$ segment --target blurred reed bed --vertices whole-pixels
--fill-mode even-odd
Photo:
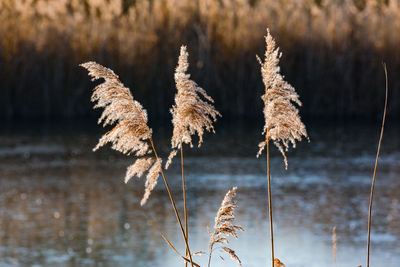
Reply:
[[[113,69],[126,79],[127,86],[132,86],[132,81],[139,80],[134,93],[152,112],[153,116],[170,116],[165,112],[173,103],[173,73],[178,47],[183,43],[187,44],[192,55],[190,71],[197,82],[206,88],[217,104],[216,108],[226,116],[257,116],[262,105],[257,94],[249,93],[249,89],[262,92],[262,84],[259,78],[259,67],[254,58],[254,54],[261,54],[264,48],[262,38],[268,26],[284,53],[281,61],[282,69],[304,100],[304,113],[322,116],[374,116],[379,113],[383,92],[377,89],[383,82],[382,78],[371,80],[372,75],[380,71],[380,63],[383,59],[391,70],[391,114],[398,114],[400,108],[399,95],[400,79],[393,74],[400,72],[400,35],[394,33],[400,32],[400,0],[381,1],[377,0],[221,0],[138,0],[134,1],[78,0],[0,0],[0,74],[2,81],[0,96],[0,118],[49,118],[91,116],[88,87],[88,82],[83,71],[76,67],[78,63],[94,60]]]

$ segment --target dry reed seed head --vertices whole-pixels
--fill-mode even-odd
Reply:
[[[301,119],[297,107],[292,103],[296,103],[299,107],[302,105],[297,94],[292,86],[284,80],[284,78],[280,73],[279,60],[281,56],[274,40],[268,29],[266,38],[265,36],[266,48],[264,62],[258,57],[257,58],[261,65],[261,70],[264,86],[265,84],[265,94],[261,97],[264,103],[264,112],[265,124],[262,133],[265,137],[265,141],[260,142],[257,157],[260,156],[266,145],[271,140],[281,153],[284,159],[285,167],[287,170],[287,160],[285,152],[291,145],[294,149],[296,146],[296,141],[301,141],[303,136],[308,139],[307,131]]]
[[[216,243],[223,244],[227,244],[228,242],[227,237],[232,236],[238,239],[237,231],[244,231],[244,229],[240,226],[232,224],[235,218],[234,211],[236,207],[236,203],[234,199],[236,194],[237,187],[234,187],[226,194],[223,200],[215,218],[214,232],[211,234],[209,246],[211,252],[213,247]],[[237,257],[233,250],[223,247],[223,249],[235,259],[238,261],[239,265],[241,265],[241,261]]]
[[[174,149],[169,156],[166,166],[167,169],[176,153],[176,149],[180,149],[181,143],[189,144],[192,148],[192,135],[197,134],[199,138],[198,147],[200,147],[203,141],[204,130],[215,133],[214,132],[213,122],[215,122],[218,116],[221,116],[211,103],[214,103],[213,99],[201,88],[196,83],[190,79],[190,74],[186,73],[189,65],[188,60],[188,54],[186,46],[181,46],[179,59],[178,60],[178,65],[175,72],[175,79],[177,91],[175,98],[175,102],[170,111],[172,115],[173,131],[173,135],[171,139],[171,146]]]
[[[105,81],[95,87],[90,100],[95,103],[94,108],[104,108],[103,112],[98,121],[99,124],[103,122],[103,126],[117,124],[114,128],[103,135],[94,149],[94,151],[111,142],[111,148],[127,155],[134,155],[138,158],[135,163],[127,168],[125,179],[125,183],[129,181],[135,175],[140,177],[147,171],[145,187],[145,195],[142,200],[141,205],[145,203],[150,195],[151,191],[156,185],[160,170],[161,163],[161,159],[154,160],[150,146],[151,134],[151,130],[147,124],[147,113],[140,103],[134,100],[130,90],[120,81],[118,76],[112,70],[101,65],[95,62],[88,62],[80,65],[88,70],[92,80],[103,79]]]
[[[145,188],[145,193],[141,201],[141,206],[143,206],[147,201],[152,191],[156,185],[159,176],[162,168],[162,161],[161,159],[157,159],[156,161],[150,169],[146,177]]]
[[[136,160],[134,164],[130,165],[127,169],[126,175],[125,178],[125,183],[127,183],[132,177],[136,175],[139,178],[149,169],[152,164],[153,164],[154,160],[153,158],[140,158]]]
[[[168,168],[172,162],[172,160],[176,155],[178,151],[177,150],[173,150],[169,155],[167,161],[165,165],[165,169],[169,169]]]

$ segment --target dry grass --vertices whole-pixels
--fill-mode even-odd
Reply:
[[[168,68],[170,62],[158,61],[176,40],[188,38],[194,31],[196,38],[187,42],[194,42],[198,52],[197,70],[209,84],[228,90],[222,81],[224,77],[248,81],[247,54],[258,49],[257,43],[259,31],[265,26],[266,15],[276,10],[278,18],[283,14],[291,14],[285,24],[269,19],[273,29],[280,33],[281,42],[306,42],[306,51],[319,51],[317,44],[331,52],[349,48],[350,54],[357,51],[344,42],[362,32],[364,23],[370,27],[367,33],[382,26],[382,21],[364,17],[379,12],[379,18],[400,15],[400,7],[391,0],[388,5],[381,5],[367,0],[364,7],[358,7],[350,1],[339,2],[325,1],[320,4],[310,1],[303,0],[302,5],[292,1],[256,1],[251,3],[245,0],[227,1],[139,1],[131,7],[123,8],[123,3],[118,1],[108,2],[90,1],[84,6],[79,1],[67,0],[56,2],[19,0],[14,2],[3,0],[1,4],[4,12],[0,14],[7,22],[0,27],[0,34],[5,36],[1,45],[2,58],[9,62],[15,60],[12,56],[30,50],[48,56],[57,55],[59,51],[47,51],[49,45],[64,44],[67,52],[77,57],[56,59],[53,64],[88,56],[115,55],[113,64],[132,67],[139,66],[134,64],[144,63],[145,68],[139,69],[135,75],[139,76],[149,73],[166,80],[153,66],[154,61]],[[182,47],[174,79],[178,90],[172,110],[174,129],[171,148],[181,150],[183,188],[185,204],[185,228],[184,230],[151,136],[151,130],[147,124],[147,113],[113,71],[94,62],[82,63],[94,80],[102,78],[104,82],[96,87],[91,98],[97,108],[105,108],[98,122],[116,126],[101,138],[95,150],[108,143],[115,149],[127,155],[133,154],[139,159],[127,169],[125,182],[135,175],[140,176],[147,172],[145,193],[141,203],[145,204],[161,173],[163,178],[186,245],[186,255],[182,256],[163,234],[165,241],[186,261],[194,265],[188,242],[187,216],[183,169],[182,143],[192,144],[192,135],[197,134],[201,145],[204,130],[213,131],[213,123],[219,114],[209,102],[214,102],[186,73],[189,65],[186,47]],[[274,255],[269,155],[269,141],[273,141],[283,155],[286,168],[287,164],[285,152],[290,145],[295,146],[307,133],[294,103],[301,106],[298,96],[293,87],[285,81],[278,66],[280,55],[269,32],[266,38],[267,46],[264,63],[260,60],[265,93],[262,97],[264,104],[265,125],[264,129],[265,141],[261,142],[259,154],[267,146],[268,178],[268,193],[272,257],[272,267],[285,266]],[[233,224],[236,205],[234,200],[236,187],[226,194],[218,212],[210,241],[209,266],[214,245],[227,243],[227,236],[237,237],[237,231],[244,228]],[[369,264],[369,240],[373,191],[383,131],[383,124],[372,184],[368,235],[368,254],[367,267]],[[381,33],[365,41],[375,51],[380,51],[382,40]],[[242,265],[234,250],[223,246],[222,250]],[[18,38],[9,36],[4,32],[5,27],[21,33]],[[163,102],[164,95],[160,93],[152,101]],[[238,103],[236,113],[242,114],[243,103]],[[37,21],[36,28],[25,25],[32,20]],[[313,70],[312,60],[302,65]],[[75,28],[78,24],[82,25],[78,33],[69,31]],[[339,30],[329,23],[344,25]],[[59,33],[65,38],[60,40],[54,39]],[[238,99],[242,99],[241,91],[236,91]],[[387,90],[383,123],[386,114]],[[386,42],[384,48],[390,47],[390,42]],[[142,87],[151,82],[144,80]],[[396,36],[388,39],[397,42]],[[171,159],[176,154],[176,150],[171,153]],[[65,79],[56,77],[55,82]],[[20,49],[21,44],[29,46]],[[238,64],[224,64],[231,61]],[[293,27],[289,33],[287,26]],[[82,39],[74,39],[80,34]],[[395,29],[400,26],[393,23]],[[44,97],[49,97],[47,90]],[[229,31],[233,34],[224,34]]]
[[[134,5],[128,5],[121,0],[101,1],[60,0],[56,1],[38,0],[0,0],[0,54],[2,85],[0,96],[0,117],[5,118],[39,117],[43,118],[83,116],[90,114],[87,87],[83,74],[76,69],[77,64],[90,60],[95,60],[116,70],[126,78],[126,83],[129,87],[135,79],[141,82],[135,86],[135,94],[154,115],[161,116],[172,105],[174,91],[165,88],[173,88],[173,69],[175,65],[176,49],[183,43],[188,44],[192,52],[191,71],[194,79],[206,88],[216,101],[218,110],[225,115],[255,116],[261,107],[256,94],[248,93],[247,88],[261,88],[257,63],[253,60],[255,54],[260,54],[263,49],[262,40],[266,27],[270,28],[285,53],[282,59],[283,69],[304,100],[304,113],[331,116],[357,115],[370,116],[379,113],[379,100],[383,93],[377,90],[383,79],[370,80],[371,76],[379,71],[378,63],[384,58],[392,72],[391,108],[394,114],[400,110],[399,80],[394,74],[400,71],[399,35],[394,33],[400,32],[400,6],[397,0],[385,1],[367,0],[363,1],[339,0],[251,0],[205,0],[201,1],[185,0],[137,0]]]

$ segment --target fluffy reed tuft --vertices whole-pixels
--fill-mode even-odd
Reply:
[[[175,98],[175,104],[171,109],[173,127],[173,135],[171,141],[171,145],[174,150],[170,154],[165,167],[168,168],[173,158],[176,154],[182,143],[189,144],[192,148],[192,135],[197,134],[199,138],[198,147],[200,147],[203,141],[204,127],[208,132],[212,131],[214,134],[214,128],[212,123],[216,121],[217,117],[222,115],[215,109],[213,105],[207,102],[214,103],[213,99],[200,87],[192,80],[190,78],[190,74],[186,74],[189,65],[188,60],[188,54],[186,46],[181,46],[179,59],[178,60],[178,65],[175,72],[175,79],[177,91]]]
[[[298,109],[294,106],[292,102],[296,103],[299,107],[302,105],[297,94],[292,86],[284,80],[284,78],[280,73],[279,60],[281,56],[273,38],[268,29],[266,39],[266,45],[265,58],[264,62],[257,56],[258,61],[261,65],[262,76],[265,87],[265,94],[261,97],[265,104],[264,109],[265,125],[262,134],[265,135],[265,141],[259,143],[259,149],[257,157],[261,154],[269,140],[272,140],[283,156],[286,170],[288,165],[285,152],[289,147],[291,143],[293,147],[296,147],[296,141],[301,141],[303,136],[308,139],[308,136],[305,127],[300,118]]]
[[[145,204],[152,190],[155,186],[161,170],[161,159],[154,160],[153,153],[149,144],[151,137],[151,130],[147,124],[147,113],[140,103],[135,100],[130,92],[119,79],[119,77],[111,70],[95,62],[88,62],[80,65],[88,70],[93,81],[101,78],[105,81],[95,87],[91,99],[92,102],[96,102],[93,108],[104,108],[103,112],[97,123],[103,123],[103,127],[110,125],[117,124],[114,128],[103,135],[96,146],[93,150],[95,151],[110,142],[112,149],[119,151],[124,154],[128,155],[132,154],[139,158],[132,165],[127,168],[125,179],[126,184],[134,175],[141,177],[145,172],[149,170],[146,179],[146,187],[145,194],[141,202],[141,206]]]
[[[158,158],[151,168],[150,168],[146,177],[145,188],[145,193],[141,201],[141,205],[143,206],[147,201],[152,191],[156,185],[157,183],[158,178],[160,174],[162,166],[162,160],[159,158]]]
[[[227,237],[232,236],[238,239],[237,231],[244,231],[244,229],[240,226],[232,224],[235,218],[234,211],[237,206],[234,200],[236,193],[237,187],[234,187],[226,194],[223,200],[215,218],[214,232],[211,234],[209,246],[209,262],[208,266],[210,266],[211,258],[213,247],[216,243],[223,244],[229,243]],[[221,248],[228,253],[231,257],[237,261],[240,266],[242,266],[240,259],[237,256],[234,251],[226,247]]]

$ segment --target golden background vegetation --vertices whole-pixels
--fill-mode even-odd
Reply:
[[[282,52],[282,71],[286,78],[297,90],[304,105],[303,115],[331,117],[357,116],[374,117],[381,112],[384,95],[384,78],[381,62],[387,62],[390,83],[389,114],[395,115],[399,114],[400,60],[400,0],[392,0],[176,0],[0,0],[0,76],[2,81],[0,92],[0,119],[48,119],[92,116],[89,99],[91,87],[85,73],[78,65],[92,59],[114,70],[153,116],[170,118],[169,110],[175,93],[173,73],[181,44],[187,45],[191,55],[189,73],[215,99],[216,107],[225,116],[261,117],[262,102],[260,98],[263,88],[259,64],[256,59],[256,54],[262,56],[264,49],[264,36],[268,26]]]

